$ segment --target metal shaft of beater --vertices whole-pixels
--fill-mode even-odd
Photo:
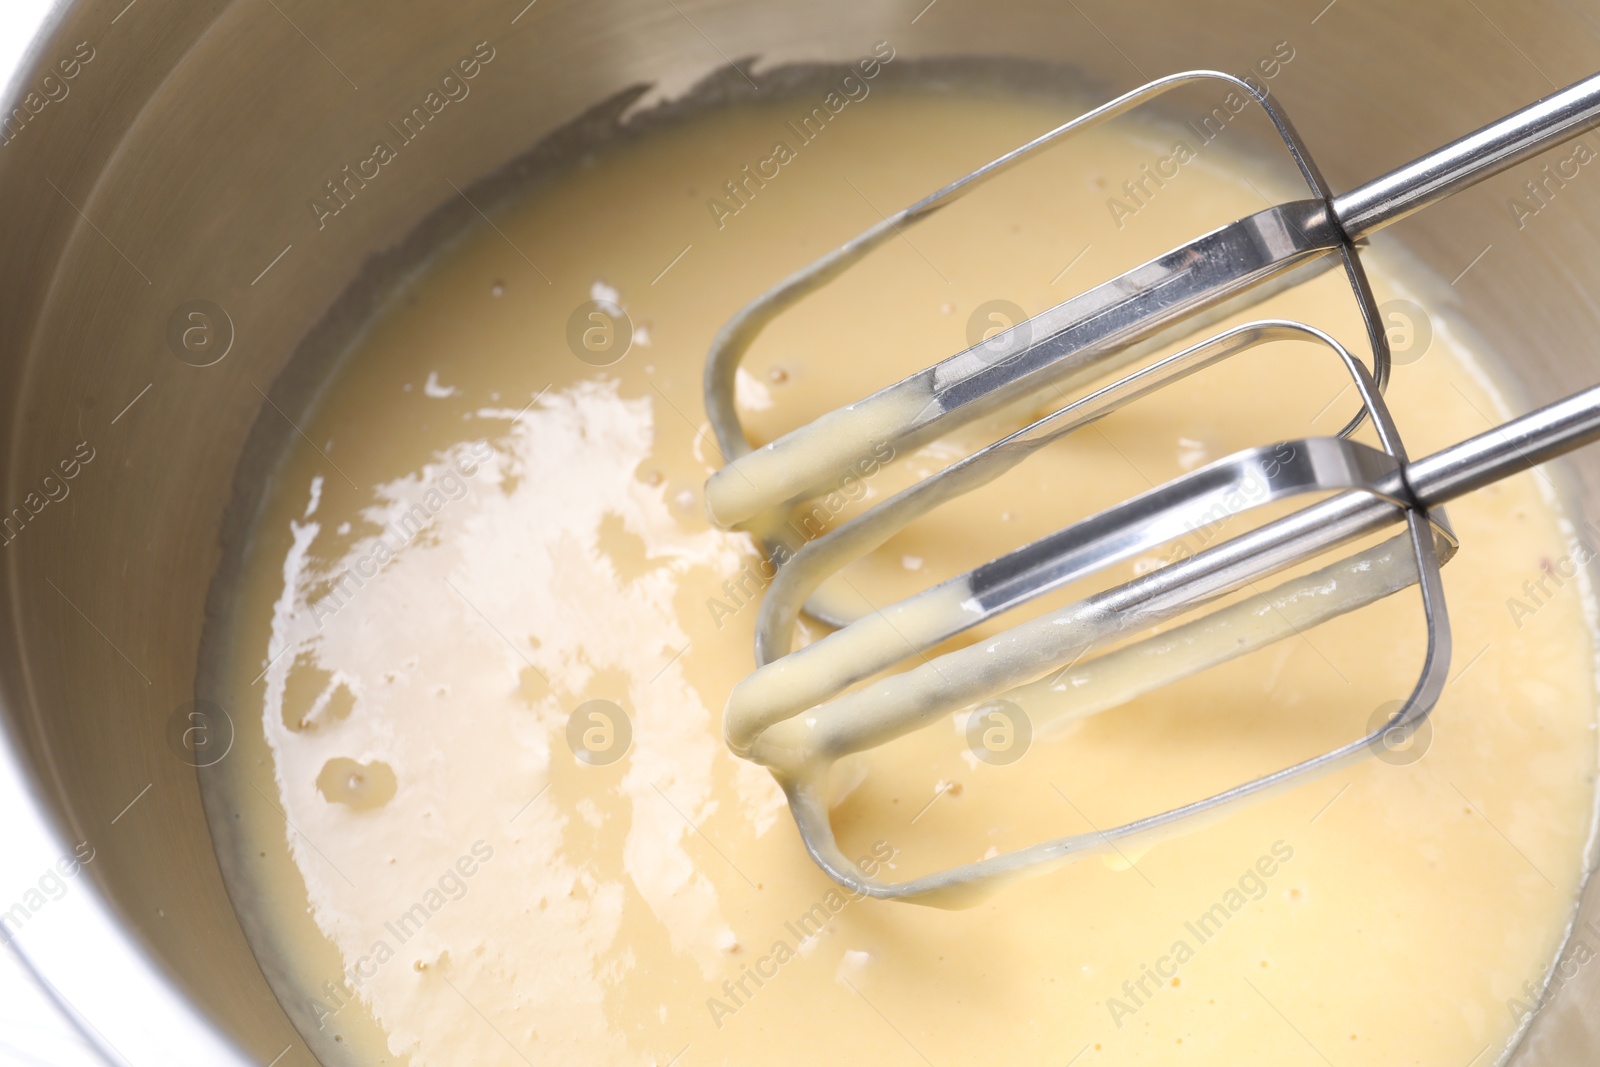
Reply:
[[[1401,513],[1393,504],[1365,492],[1343,493],[1236,538],[1210,552],[1156,571],[1123,587],[1125,603],[1108,605],[1108,610],[1130,610],[1173,599],[1191,603],[1391,525]],[[1422,508],[1434,507],[1600,439],[1600,386],[1595,386],[1408,464],[1399,476],[1405,485],[1393,487],[1392,497],[1413,499]]]

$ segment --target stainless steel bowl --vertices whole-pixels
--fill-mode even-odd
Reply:
[[[1346,188],[1593,70],[1600,8],[1557,0],[1462,5],[1455,0],[1266,2],[897,2],[578,0],[351,0],[347,3],[169,0],[131,4],[63,2],[17,74],[0,139],[0,411],[6,459],[0,523],[6,615],[0,625],[0,691],[4,700],[0,837],[8,869],[66,886],[10,913],[16,942],[113,1062],[203,1065],[312,1062],[253,959],[219,875],[192,768],[169,741],[197,696],[198,655],[220,543],[234,488],[248,441],[286,432],[266,396],[303,397],[314,390],[319,353],[357,316],[410,234],[413,246],[475,222],[452,187],[531,165],[533,147],[585,115],[588,129],[610,129],[639,92],[669,99],[710,77],[704,98],[752,92],[729,61],[758,78],[791,64],[845,62],[884,39],[905,59],[1029,60],[1029,69],[1071,69],[1111,91],[1159,74],[1200,65],[1243,73],[1285,40],[1296,57],[1272,83],[1337,188]],[[1520,220],[1509,203],[1548,158],[1521,167],[1385,233],[1448,279],[1491,247],[1454,289],[1458,313],[1506,357],[1528,403],[1547,401],[1600,379],[1600,168],[1583,166]],[[1600,968],[1584,968],[1539,1011],[1513,1062],[1524,1066],[1600,1062]],[[309,206],[481,41],[495,51],[469,90],[374,178],[344,184],[346,205],[333,217]],[[1572,464],[1575,498],[1592,519],[1600,463],[1591,453]],[[1591,884],[1580,919],[1600,919],[1600,891]],[[68,860],[83,841],[94,857],[81,867]]]

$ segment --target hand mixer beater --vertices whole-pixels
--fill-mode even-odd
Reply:
[[[1364,236],[1590,128],[1600,114],[1600,75],[1590,77],[1346,194],[1334,196],[1277,102],[1252,82],[1214,71],[1193,71],[1155,80],[1038,137],[892,216],[789,277],[742,309],[716,336],[703,379],[705,407],[727,464],[706,485],[707,508],[716,523],[752,532],[778,567],[757,618],[756,671],[734,687],[725,712],[725,735],[734,752],[768,767],[782,787],[809,854],[833,879],[862,895],[957,907],[998,881],[1157,834],[1351,763],[1427,717],[1447,680],[1451,641],[1439,571],[1456,549],[1442,504],[1600,437],[1600,385],[1422,459],[1409,459],[1383,397],[1391,362],[1386,332],[1356,249]],[[1113,119],[1177,87],[1221,81],[1267,114],[1310,192],[1307,198],[1281,203],[1221,227],[758,449],[749,444],[735,405],[735,373],[766,324],[884,243],[985,182],[1068,136]],[[835,838],[826,797],[834,762],[1000,696],[1033,709],[1032,718],[1091,715],[1418,584],[1428,632],[1422,667],[1410,694],[1380,728],[1341,747],[1197,801],[1106,830],[1070,835],[897,883],[867,877],[846,858]],[[1048,445],[1169,384],[1259,345],[1282,340],[1308,341],[1344,367],[1361,407],[1338,435],[1276,442],[1213,462],[887,607],[853,617],[830,590],[830,579],[920,516],[996,478]],[[1041,390],[1091,385],[1291,285],[1342,268],[1365,320],[1371,367],[1327,333],[1300,322],[1266,319],[1228,329],[1098,387],[801,545],[779,533],[788,516],[853,479],[867,456],[899,455]],[[975,643],[929,658],[927,651],[991,618],[1163,545],[1224,515],[1301,495],[1331,493],[1306,507]],[[1402,522],[1401,535],[1219,607],[1228,594]],[[838,629],[795,650],[796,621],[802,610]],[[1378,448],[1350,437],[1370,419]]]

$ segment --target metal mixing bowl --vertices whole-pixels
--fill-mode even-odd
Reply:
[[[907,60],[970,57],[1070,68],[1111,92],[1175,70],[1205,66],[1242,73],[1285,40],[1296,58],[1271,85],[1341,190],[1593,71],[1600,8],[1557,0],[1267,2],[1263,0],[1045,3],[668,0],[454,0],[272,0],[61,3],[13,81],[0,156],[0,423],[5,443],[1,582],[8,610],[0,624],[1,777],[12,775],[0,832],[8,868],[43,874],[85,841],[95,852],[60,897],[13,917],[16,942],[113,1062],[205,1065],[312,1062],[255,963],[219,875],[192,768],[170,739],[196,697],[199,648],[227,515],[247,443],[284,435],[283,418],[264,397],[303,398],[315,387],[318,353],[350,325],[403,255],[389,250],[478,223],[448,182],[492,196],[511,187],[503,171],[558,129],[609,129],[640,89],[670,97],[710,77],[706,98],[754,92],[729,62],[758,77],[790,64],[847,62],[885,39]],[[1550,156],[1500,176],[1386,233],[1448,280],[1492,245],[1454,290],[1457,313],[1506,358],[1528,404],[1550,400],[1600,378],[1600,180],[1585,168],[1553,190],[1536,217],[1517,219],[1508,202]],[[320,218],[310,203],[480,40],[496,51],[459,101],[374,179],[355,185],[338,216]],[[1540,1010],[1512,1062],[1522,1066],[1600,1062],[1600,968],[1585,968]],[[1591,512],[1600,459],[1590,452],[1571,463],[1575,501]],[[1600,917],[1592,883],[1580,919]]]

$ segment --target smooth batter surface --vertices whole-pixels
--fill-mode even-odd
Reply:
[[[216,694],[240,726],[237,748],[204,779],[228,878],[267,973],[323,1063],[478,1064],[1442,1064],[1491,1063],[1517,1027],[1507,1001],[1542,983],[1570,921],[1592,823],[1595,699],[1586,600],[1548,483],[1526,474],[1450,507],[1463,548],[1446,570],[1458,657],[1424,758],[1405,766],[1369,762],[1138,854],[1093,860],[1014,885],[965,912],[848,899],[805,856],[773,780],[723,745],[721,705],[751,666],[753,543],[708,526],[700,486],[720,463],[700,415],[700,362],[720,323],[772,282],[901,205],[1076,113],[1060,100],[879,90],[852,104],[735,213],[706,204],[811,106],[803,100],[708,116],[608,153],[473,234],[394,301],[303,429],[319,445],[290,455],[262,516],[229,632],[228,691]],[[1337,746],[1407,689],[1421,652],[1419,605],[1410,592],[1046,737],[1009,767],[979,762],[963,743],[964,716],[860,756],[842,771],[834,820],[847,853],[890,878],[1144,815]],[[741,391],[761,441],[964,347],[973,309],[1000,298],[1033,312],[1263,202],[1218,140],[1131,215],[1107,207],[1117,187],[1172,151],[1170,130],[1122,125],[1041,157],[871,257],[855,274],[783,317],[752,351]],[[849,573],[862,599],[883,605],[1164,479],[1245,446],[1339,428],[1352,411],[1337,366],[1307,345],[1272,345],[1129,408],[909,529]],[[1397,369],[1389,397],[1414,456],[1480,431],[1509,412],[1436,312],[1427,354]],[[626,358],[602,369],[578,360],[565,340],[572,311],[594,297],[620,303],[637,331]],[[925,449],[867,481],[867,503],[1022,423],[1017,412]],[[1361,339],[1340,281],[1328,278],[1261,308]],[[587,700],[611,700],[627,712],[628,753],[610,764],[574,756],[618,739],[618,723],[568,717]],[[1379,296],[1427,301],[1380,269]]]

